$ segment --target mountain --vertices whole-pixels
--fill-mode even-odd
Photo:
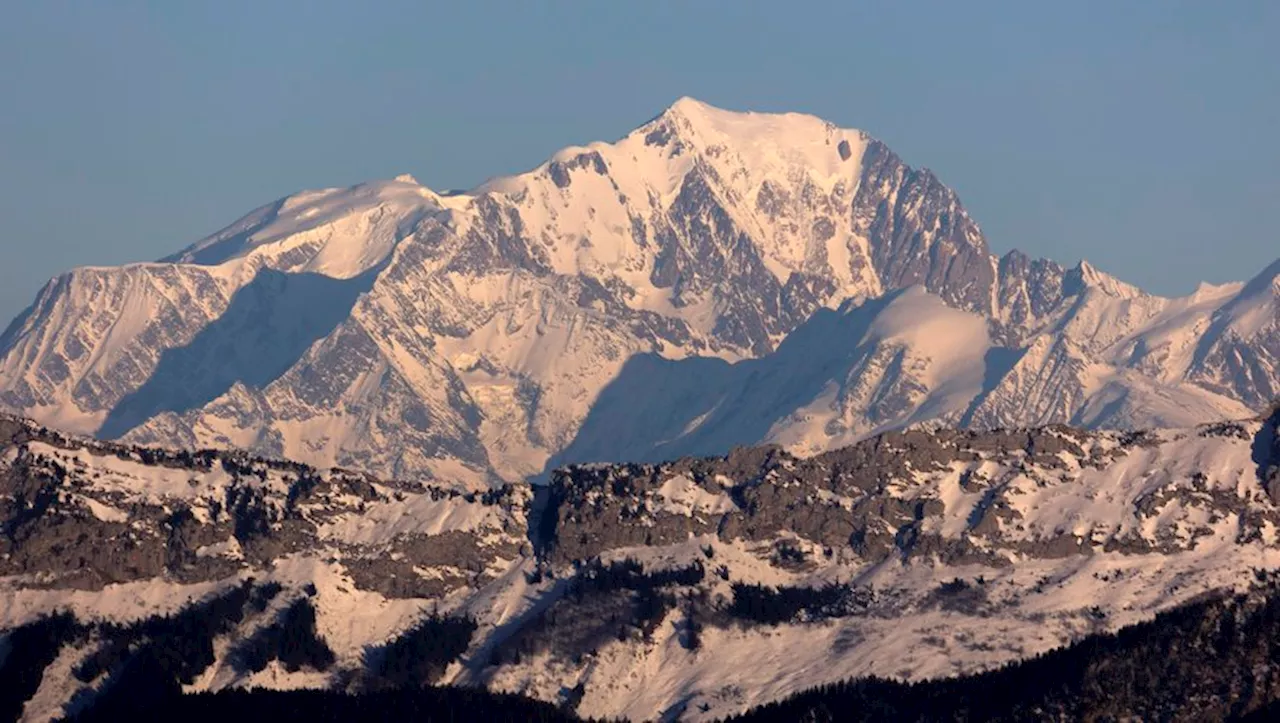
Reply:
[[[1253,414],[1277,394],[1280,345],[1280,261],[1247,283],[1209,286],[1178,300],[1149,295],[1082,262],[1071,269],[1013,251],[997,258],[955,194],[927,170],[913,169],[875,138],[806,115],[729,112],[685,97],[619,141],[564,149],[534,170],[459,193],[433,192],[410,177],[298,194],[274,202],[160,262],[73,270],[51,281],[0,337],[0,406],[70,432],[176,448],[224,447],[398,478],[481,487],[542,476],[559,463],[722,453],[735,444],[779,443],[800,454],[829,449],[890,429],[923,423],[981,428],[1067,423],[1096,428],[1174,427]]]
[[[1280,709],[1280,685],[1274,664],[1280,595],[1274,577],[1260,576],[1259,585],[1240,595],[1213,595],[1112,634],[1093,635],[1070,647],[989,673],[909,685],[872,678],[825,686],[729,719],[734,722],[796,721],[965,720],[1007,721],[1078,720],[1162,720],[1179,721],[1274,720]]]
[[[1280,594],[1274,576],[1259,575],[1256,584],[1241,594],[1211,594],[1114,633],[1095,633],[1068,647],[987,672],[934,681],[907,683],[869,677],[820,686],[726,719],[730,721],[813,721],[952,720],[1021,721],[1098,719],[1202,721],[1273,720],[1280,707],[1280,684],[1274,664]],[[485,720],[507,722],[584,720],[561,707],[512,694],[497,694],[476,688],[410,687],[356,694],[322,689],[226,689],[216,692],[184,693],[163,670],[152,670],[125,690],[119,682],[70,719],[77,721],[140,719],[222,720],[239,718],[302,722],[394,717],[425,721]],[[62,616],[27,625],[12,634],[26,654],[47,658],[59,650],[62,636],[75,625]],[[2,711],[19,715],[22,698]],[[0,662],[0,670],[10,682],[14,671]],[[2,707],[10,696],[0,695]]]
[[[655,463],[573,465],[557,470],[532,499],[526,485],[471,493],[217,450],[176,451],[70,437],[16,418],[0,426],[0,647],[20,670],[4,672],[28,720],[50,719],[100,702],[177,692],[312,688],[374,693],[431,683],[527,695],[587,717],[717,719],[827,683],[870,676],[922,681],[989,670],[1100,633],[1111,632],[1211,594],[1247,589],[1259,572],[1280,566],[1280,409],[1269,417],[1154,432],[1090,431],[1061,426],[987,432],[943,429],[890,432],[811,457],[797,457],[776,446],[739,448],[727,455]]]

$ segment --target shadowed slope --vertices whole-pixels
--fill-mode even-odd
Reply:
[[[262,389],[290,369],[314,342],[330,334],[350,313],[359,296],[370,289],[379,269],[374,269],[352,279],[336,279],[314,273],[290,274],[265,268],[233,296],[227,311],[193,338],[190,344],[164,352],[152,376],[138,389],[125,397],[113,408],[96,434],[102,438],[117,438],[158,413],[168,411],[180,413],[203,406],[229,390],[238,381],[253,389]]]

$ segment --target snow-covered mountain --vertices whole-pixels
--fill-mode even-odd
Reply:
[[[290,195],[160,262],[73,270],[51,281],[0,338],[0,406],[65,430],[149,444],[236,447],[326,466],[337,464],[393,477],[483,485],[540,475],[558,461],[652,459],[675,453],[722,453],[735,443],[776,442],[801,453],[827,449],[883,430],[926,421],[983,428],[1065,422],[1095,427],[1175,426],[1250,415],[1280,391],[1280,261],[1246,284],[1203,287],[1181,299],[1144,294],[1082,262],[1071,269],[1013,251],[997,258],[953,192],[927,170],[912,169],[874,138],[806,115],[729,112],[686,98],[617,142],[564,149],[538,168],[461,193],[437,193],[408,178]]]
[[[67,437],[16,419],[0,419],[0,647],[21,657],[10,684],[24,686],[25,720],[48,720],[82,708],[115,689],[144,691],[164,681],[137,678],[145,673],[179,681],[185,690],[322,687],[359,692],[431,682],[523,693],[596,718],[710,720],[828,682],[866,675],[918,680],[985,669],[1152,617],[1210,591],[1245,589],[1260,571],[1280,567],[1280,414],[1162,432],[1085,431],[1066,427],[990,432],[944,430],[893,432],[805,459],[773,447],[741,448],[726,456],[647,464],[573,466],[557,471],[532,501],[525,485],[472,494],[228,452],[176,452]],[[32,635],[22,631],[53,612],[73,614],[78,626]]]

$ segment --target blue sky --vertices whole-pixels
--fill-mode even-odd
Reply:
[[[0,18],[0,317],[16,314],[48,277],[71,266],[155,259],[215,230],[256,206],[303,188],[342,185],[409,172],[434,189],[458,188],[535,165],[562,146],[619,137],[684,94],[727,108],[806,111],[874,134],[913,164],[932,168],[959,193],[998,253],[1015,247],[1071,264],[1080,258],[1159,293],[1188,293],[1197,282],[1247,278],[1280,254],[1274,211],[1280,204],[1280,4],[1269,0],[1081,2],[461,2],[43,2],[5,3]]]

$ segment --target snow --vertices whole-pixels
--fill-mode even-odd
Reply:
[[[763,113],[730,111],[717,108],[688,97],[683,97],[673,104],[668,113],[683,120],[692,131],[694,138],[709,146],[731,144],[742,156],[744,166],[755,171],[776,172],[798,167],[807,168],[814,178],[823,180],[827,191],[841,178],[857,178],[861,157],[866,145],[866,135],[859,130],[841,129],[818,117],[799,113]],[[836,148],[841,141],[849,143],[851,156],[844,160]]]
[[[1277,259],[1243,287],[1239,295],[1222,308],[1226,318],[1226,325],[1242,338],[1247,338],[1260,333],[1267,326],[1275,327],[1280,316],[1280,259]]]
[[[1111,297],[1122,299],[1132,299],[1147,295],[1141,289],[1121,281],[1112,276],[1101,271],[1088,262],[1081,260],[1075,270],[1079,275],[1081,282],[1087,286],[1096,288]]]
[[[708,491],[689,478],[679,475],[666,480],[657,492],[661,500],[660,510],[686,516],[716,515],[727,513],[738,508],[726,492],[713,493]]]
[[[28,418],[37,419],[47,426],[67,433],[81,435],[90,435],[101,426],[108,414],[105,410],[94,413],[87,413],[72,404],[55,405],[51,404],[28,407],[22,411]]]
[[[767,442],[777,443],[797,453],[808,454],[848,444],[885,429],[903,426],[922,420],[961,412],[982,389],[986,365],[985,356],[991,345],[985,321],[977,315],[951,308],[919,287],[909,287],[876,314],[855,348],[865,351],[865,363],[848,369],[846,378],[836,374],[813,399],[776,421],[765,436]],[[919,391],[908,394],[907,404],[891,418],[849,425],[846,420],[849,407],[871,406],[877,397],[893,393],[895,385],[905,383]],[[828,339],[814,338],[816,344],[827,344]],[[857,359],[860,355],[856,351],[849,355]],[[835,434],[832,428],[844,428]]]
[[[292,556],[275,562],[272,578],[287,583],[298,589],[309,583],[315,585],[317,592],[314,602],[317,614],[317,630],[339,659],[354,661],[361,657],[368,646],[382,643],[406,629],[431,610],[431,601],[416,599],[389,599],[376,592],[359,590],[346,576],[338,564],[307,556]]]
[[[1153,367],[1162,381],[1173,381],[1183,378],[1191,366],[1199,338],[1207,329],[1214,312],[1241,292],[1242,284],[1231,284],[1214,287],[1202,287],[1190,296],[1168,301],[1160,311],[1130,335],[1122,337],[1112,343],[1105,355],[1113,364],[1128,364],[1137,359],[1139,364]]]
[[[1250,439],[1260,423],[1245,423],[1243,439],[1201,435],[1194,430],[1164,432],[1155,447],[1121,448],[1116,437],[1103,436],[1085,444],[1118,456],[1100,469],[1071,464],[1060,470],[981,460],[916,475],[902,492],[920,500],[936,496],[946,507],[940,526],[928,528],[953,538],[963,533],[983,492],[966,493],[958,484],[962,473],[979,472],[984,489],[1001,488],[1017,516],[1018,528],[1002,525],[1003,539],[1031,541],[1067,532],[1091,541],[1092,554],[1051,558],[1018,558],[1008,567],[947,566],[925,560],[906,565],[895,562],[869,566],[843,555],[811,572],[782,570],[767,563],[770,544],[726,543],[710,536],[660,548],[629,548],[610,551],[605,560],[629,557],[654,570],[703,559],[702,546],[711,545],[715,565],[725,564],[733,580],[774,585],[817,585],[829,580],[857,580],[892,600],[894,613],[765,628],[704,628],[701,650],[689,652],[678,644],[674,613],[660,626],[652,644],[605,644],[579,666],[543,657],[499,670],[491,685],[554,700],[560,688],[582,681],[587,692],[578,713],[591,716],[647,718],[684,700],[687,720],[711,720],[821,683],[869,675],[915,680],[975,672],[1051,649],[1091,633],[1133,624],[1209,590],[1238,589],[1248,584],[1249,568],[1273,569],[1280,564],[1280,552],[1268,543],[1237,544],[1239,522],[1232,514],[1215,520],[1197,501],[1215,489],[1243,497],[1251,504],[1268,504],[1254,472]],[[990,607],[977,614],[948,611],[926,602],[940,583],[953,577],[973,581],[981,576]],[[1131,535],[1151,541],[1174,540],[1182,550],[1171,554],[1103,551],[1107,540]],[[1169,500],[1144,519],[1136,513],[1139,500],[1167,489],[1187,491],[1194,474],[1202,474],[1207,491]],[[663,481],[662,495],[673,498],[693,484],[680,474]],[[711,597],[728,595],[728,584],[711,579]]]
[[[225,557],[233,559],[243,559],[243,552],[238,540],[233,536],[221,542],[202,546],[196,549],[196,557]]]
[[[43,442],[31,442],[29,446],[30,454],[46,456],[69,468],[94,471],[98,475],[88,482],[94,490],[117,493],[127,499],[135,499],[158,504],[168,500],[197,500],[211,493],[220,498],[222,487],[231,482],[230,476],[218,466],[208,473],[194,474],[188,470],[143,464],[139,461],[122,459],[111,453],[97,453],[85,448],[68,449]]]
[[[561,149],[547,162],[525,174],[489,180],[467,194],[472,197],[495,195],[508,199],[519,212],[526,228],[548,237],[553,266],[559,274],[613,273],[638,291],[649,309],[660,303],[652,295],[667,297],[670,290],[656,291],[648,278],[653,266],[652,251],[636,247],[630,233],[633,221],[667,210],[690,173],[706,166],[724,185],[711,187],[737,225],[775,243],[765,248],[765,262],[780,281],[804,267],[809,226],[797,231],[784,219],[777,224],[763,220],[752,207],[760,189],[766,185],[784,189],[809,186],[831,195],[841,186],[846,204],[857,187],[861,157],[869,139],[861,131],[837,128],[817,117],[799,114],[742,113],[721,110],[685,97],[654,120],[615,143],[595,143]],[[825,242],[833,260],[831,271],[851,293],[868,292],[869,276],[852,276],[849,245],[860,246],[849,234],[847,219],[836,213],[837,233]],[[598,154],[608,172],[602,176],[588,163],[568,171],[569,187],[562,190],[549,181],[550,164],[571,164],[589,154]],[[650,132],[670,124],[679,142],[656,145],[649,141]],[[843,160],[838,149],[842,141],[849,145],[850,157]],[[645,221],[646,233],[654,232]]]
[[[73,499],[79,504],[86,506],[90,511],[93,516],[100,520],[108,522],[123,523],[128,521],[129,517],[128,513],[123,510],[103,504],[90,497],[80,495],[76,495]]]
[[[1280,562],[1280,553],[1257,546],[1244,550],[1230,544],[1204,553],[1177,557],[1109,555],[1026,562],[1012,568],[901,566],[893,564],[872,571],[862,579],[887,595],[897,596],[908,606],[892,617],[866,616],[770,628],[704,627],[701,649],[689,652],[678,644],[674,611],[659,627],[652,644],[605,644],[580,667],[542,657],[499,670],[490,685],[554,700],[561,687],[584,681],[586,694],[578,713],[585,716],[645,719],[686,700],[684,720],[711,720],[824,683],[867,675],[918,680],[977,671],[1046,651],[1095,630],[1108,630],[1150,618],[1155,612],[1189,600],[1207,589],[1239,587],[1249,566],[1273,567]],[[925,598],[942,580],[954,577],[970,580],[982,575],[997,614],[969,615],[906,602]],[[771,584],[796,584],[799,580],[783,577],[739,545],[717,545],[715,561],[731,568],[734,578]],[[1096,605],[1109,613],[1104,623],[1095,622],[1087,611]],[[1042,593],[1031,593],[1039,580],[1051,580]]]
[[[195,601],[225,589],[236,583],[234,579],[183,585],[156,578],[133,582],[108,585],[99,591],[64,589],[51,589],[24,587],[22,578],[0,578],[0,629],[9,629],[29,623],[50,612],[62,610],[68,611],[85,620],[106,620],[124,623],[140,620],[150,616],[171,614]]]
[[[398,241],[410,232],[423,217],[444,212],[434,193],[416,182],[411,176],[402,175],[391,181],[367,183],[344,189],[335,188],[302,192],[278,201],[274,206],[261,208],[223,230],[189,247],[170,259],[183,263],[224,266],[236,261],[272,265],[288,251],[314,247],[314,252],[301,264],[291,263],[283,270],[318,273],[341,279],[356,277],[383,261]]]
[[[63,720],[65,712],[64,708],[72,699],[74,688],[65,685],[65,681],[71,678],[74,669],[86,656],[83,650],[69,646],[62,649],[53,661],[46,667],[37,690],[23,705],[19,720],[28,723]]]
[[[699,238],[671,209],[680,193],[697,181],[721,209],[698,223],[730,224],[753,244],[768,272],[784,282],[796,273],[816,274],[834,285],[826,307],[880,299],[887,290],[849,211],[860,188],[868,136],[805,114],[728,111],[684,97],[651,121],[616,140],[566,147],[535,168],[461,192],[439,195],[407,175],[348,187],[303,191],[269,204],[160,263],[78,269],[51,283],[0,363],[0,398],[22,400],[19,411],[66,430],[104,434],[109,410],[151,378],[167,351],[187,348],[263,270],[359,280],[357,299],[341,322],[301,355],[269,359],[288,371],[266,384],[238,380],[192,408],[159,412],[129,432],[131,440],[187,446],[242,446],[326,466],[354,460],[383,474],[444,480],[475,488],[538,477],[579,439],[598,402],[639,354],[696,365],[711,357],[735,364],[772,357],[717,337],[727,309],[719,291],[676,292],[653,281],[660,243],[688,251]],[[664,434],[662,449],[724,452],[711,444],[771,441],[812,453],[893,428],[925,422],[1004,426],[1060,421],[1106,426],[1181,425],[1253,412],[1240,397],[1273,375],[1275,365],[1267,347],[1277,316],[1275,264],[1247,285],[1203,286],[1182,300],[1153,297],[1083,262],[1066,273],[1068,300],[1022,327],[1007,329],[1008,365],[982,354],[994,347],[978,316],[964,316],[915,288],[897,295],[825,379],[791,380],[779,369],[769,383],[742,392],[777,403],[748,405],[766,417],[760,425],[723,421],[719,397]],[[423,440],[377,431],[391,425],[378,414],[399,402],[428,408],[441,452],[425,455]],[[260,312],[283,329],[322,299],[304,295]],[[310,402],[316,376],[345,384],[337,404]],[[612,286],[625,309],[607,308],[584,292],[594,283]],[[378,347],[374,358],[352,360],[347,350],[358,333]],[[1213,349],[1234,360],[1238,343],[1262,359],[1204,362]],[[638,444],[620,451],[628,458],[654,453]],[[782,347],[788,334],[770,329],[770,340]],[[655,339],[656,326],[674,331]]]
[[[313,687],[331,684],[333,677],[309,671],[290,673],[276,666],[244,677],[224,663],[231,640],[246,637],[313,585],[318,630],[336,654],[340,666],[357,666],[366,650],[399,634],[432,610],[473,614],[481,624],[470,650],[447,672],[444,683],[486,685],[554,700],[563,688],[584,683],[583,716],[647,719],[684,701],[689,720],[710,720],[822,683],[869,674],[911,680],[975,672],[1051,649],[1087,634],[1138,622],[1211,590],[1236,589],[1248,583],[1250,568],[1280,568],[1274,526],[1257,542],[1237,543],[1241,522],[1235,512],[1210,507],[1211,495],[1224,494],[1260,509],[1270,504],[1256,473],[1252,439],[1263,422],[1242,421],[1240,435],[1210,435],[1197,428],[1159,432],[1149,445],[1127,445],[1121,432],[1077,436],[1082,454],[1058,453],[1061,465],[1043,466],[1021,453],[990,453],[935,469],[914,469],[903,479],[890,480],[887,491],[906,500],[942,502],[941,516],[927,518],[924,532],[989,544],[982,534],[970,534],[975,509],[992,491],[1014,517],[998,521],[1000,543],[1012,552],[1009,566],[946,565],[928,556],[871,563],[842,548],[827,559],[816,544],[788,532],[783,535],[818,564],[786,569],[771,562],[776,540],[725,540],[710,534],[666,546],[611,549],[601,556],[604,563],[628,557],[655,571],[694,563],[729,569],[728,581],[711,574],[703,581],[711,600],[729,600],[733,583],[818,586],[834,581],[864,585],[875,592],[872,614],[770,627],[707,625],[700,650],[687,651],[678,643],[678,609],[662,622],[650,643],[606,641],[580,662],[535,656],[495,669],[486,666],[492,648],[563,594],[570,566],[531,583],[536,562],[528,556],[490,561],[487,583],[456,589],[440,600],[397,600],[355,587],[334,548],[290,555],[221,581],[187,585],[156,579],[89,590],[40,589],[21,578],[0,579],[0,629],[24,624],[49,611],[66,609],[84,618],[125,622],[175,610],[252,577],[285,585],[266,612],[246,619],[230,637],[214,641],[219,660],[188,689],[217,690],[230,686]],[[367,502],[361,514],[340,510],[356,505],[354,498],[332,500],[338,511],[321,525],[322,541],[377,549],[400,535],[468,531],[509,536],[498,508],[403,491],[401,500]],[[32,453],[56,458],[77,472],[74,504],[84,504],[88,494],[132,494],[134,498],[185,499],[190,486],[162,469],[150,474],[139,461],[32,442]],[[723,477],[698,484],[685,473],[671,473],[646,501],[651,509],[694,517],[735,511]],[[57,683],[87,650],[70,648],[57,659],[31,710],[52,710],[75,691]],[[971,613],[939,607],[936,596],[940,583],[957,578],[982,586],[986,607]],[[1082,539],[1091,553],[1054,557],[1018,552],[1063,533]],[[927,350],[940,330],[901,328],[888,319],[876,334],[922,337],[913,343]],[[1169,552],[1107,551],[1108,542],[1137,539]],[[238,555],[230,540],[199,549],[199,555]],[[418,571],[426,577],[455,575],[455,566],[445,564]],[[843,506],[853,501],[816,489],[818,497]],[[100,517],[119,513],[89,506]],[[268,484],[278,492],[280,481],[269,475]]]
[[[996,427],[1065,420],[1098,425],[1180,425],[1253,413],[1224,390],[1229,370],[1203,370],[1204,350],[1230,338],[1265,340],[1277,320],[1278,261],[1248,284],[1204,285],[1180,300],[1151,296],[1081,261],[1067,302],[1018,330],[1006,365],[994,362],[988,321],[913,287],[871,304],[886,291],[849,216],[869,138],[804,114],[733,113],[684,97],[656,119],[615,142],[566,147],[536,168],[459,193],[439,195],[405,174],[394,180],[298,193],[259,209],[163,262],[76,270],[51,283],[0,364],[0,391],[35,395],[24,411],[63,428],[94,433],[114,402],[145,382],[166,350],[185,347],[262,270],[371,281],[347,319],[309,347],[284,375],[259,389],[238,381],[202,409],[158,415],[146,430],[169,442],[250,446],[274,439],[284,455],[328,467],[347,457],[479,489],[493,481],[483,464],[456,456],[448,445],[476,434],[495,473],[508,481],[534,477],[566,450],[593,459],[724,451],[733,443],[776,442],[806,454],[846,444],[883,430],[937,420]],[[633,556],[652,568],[700,559],[707,544],[736,580],[778,585],[856,579],[895,599],[894,614],[764,629],[708,628],[698,652],[681,649],[669,618],[649,645],[604,645],[585,667],[537,658],[498,671],[491,685],[553,699],[562,687],[585,681],[584,715],[648,717],[685,699],[689,719],[718,717],[820,682],[867,674],[916,679],[973,671],[1049,649],[1093,630],[1136,622],[1204,591],[1243,584],[1248,568],[1280,566],[1273,525],[1258,545],[1235,544],[1238,517],[1210,518],[1201,495],[1218,492],[1261,501],[1248,442],[1169,432],[1158,447],[1126,450],[1105,434],[1093,444],[1119,458],[1103,468],[1026,469],[982,459],[893,481],[892,495],[943,503],[944,514],[925,528],[951,540],[966,535],[989,490],[999,490],[1017,521],[996,520],[1002,536],[1031,544],[1063,533],[1080,538],[1094,553],[1047,560],[1012,551],[1009,567],[947,566],[931,561],[869,565],[844,553],[814,571],[784,571],[769,562],[770,544],[697,537],[675,546],[610,551],[606,558]],[[691,180],[703,181],[731,224],[757,244],[767,271],[784,282],[794,272],[819,273],[835,283],[830,312],[763,355],[731,345],[708,346],[722,311],[712,293],[679,298],[653,282],[658,232],[687,247],[687,229],[665,228],[667,213]],[[478,682],[485,650],[563,593],[563,579],[530,583],[533,559],[490,560],[483,588],[460,588],[441,601],[396,600],[358,589],[327,552],[286,558],[258,574],[290,586],[276,605],[313,582],[320,631],[344,663],[402,631],[435,605],[473,613],[482,621],[476,644],[446,680]],[[201,520],[231,480],[221,469],[195,475],[96,452],[34,442],[29,450],[71,468],[95,471],[72,499],[100,521],[124,522],[130,503],[188,504]],[[400,536],[471,532],[496,541],[509,521],[494,507],[403,492],[401,498],[336,513],[319,524],[322,541],[378,547]],[[0,580],[0,628],[20,624],[52,609],[121,622],[177,609],[241,578],[185,586],[158,579],[88,591],[40,589],[17,577]],[[728,494],[674,475],[648,500],[656,510],[693,517],[732,512]],[[379,411],[391,416],[399,395],[426,408],[443,451],[431,457],[378,431]],[[988,616],[944,611],[927,601],[942,579],[979,577],[996,605]],[[502,240],[467,235],[498,229],[529,249],[552,273],[511,262],[471,268],[452,262]],[[215,666],[193,689],[231,685],[314,686],[326,678],[272,667],[243,680]],[[685,325],[689,341],[651,340],[633,329],[642,312]],[[626,286],[620,315],[578,297],[587,280]],[[1106,543],[1127,538],[1193,547],[1171,555],[1106,553]],[[337,359],[338,401],[308,402],[305,383]],[[606,390],[616,392],[614,417],[586,429]],[[199,548],[199,556],[241,556],[232,538]],[[353,362],[339,353],[357,335],[375,351]],[[36,707],[53,707],[66,691],[42,686]],[[1177,492],[1179,497],[1139,515],[1138,502]],[[1206,473],[1207,493],[1186,487],[1193,471]],[[850,509],[855,501],[819,489],[817,497]],[[454,576],[455,566],[417,570],[424,578]],[[960,486],[966,472],[985,479],[975,492]],[[636,360],[653,363],[624,381],[623,369]],[[273,471],[265,484],[279,494],[287,482]],[[55,663],[55,673],[75,663],[71,650]],[[729,595],[729,582],[709,582],[715,595]],[[457,401],[479,422],[464,427]],[[1107,610],[1102,624],[1086,613],[1094,605]],[[832,223],[829,238],[813,231],[819,220]]]
[[[930,362],[921,380],[928,387],[940,390],[946,403],[954,394],[969,399],[981,388],[985,354],[990,345],[985,320],[976,315],[951,308],[918,286],[911,286],[875,317],[868,334],[868,338],[876,338],[881,342],[897,342],[908,346],[918,356]]]
[[[345,513],[330,523],[320,526],[317,531],[321,537],[344,541],[352,544],[371,545],[386,544],[398,535],[436,535],[453,531],[473,531],[485,529],[501,529],[503,518],[500,508],[474,503],[467,503],[462,498],[433,500],[429,494],[400,493],[400,499],[369,503],[360,513]]]

